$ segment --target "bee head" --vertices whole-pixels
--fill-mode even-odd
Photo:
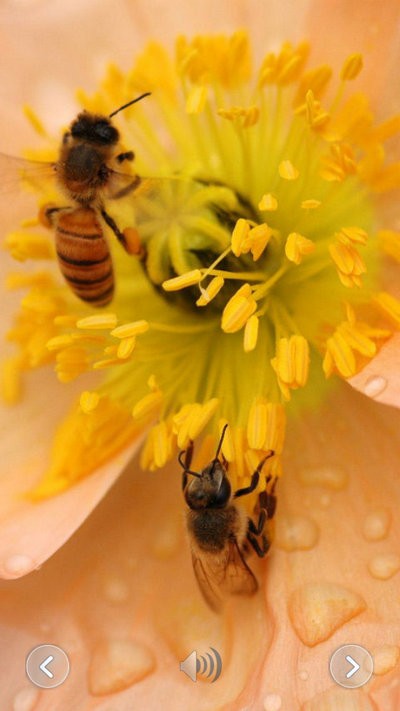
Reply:
[[[70,134],[74,139],[95,144],[101,146],[111,146],[117,143],[119,139],[119,132],[112,124],[109,118],[101,115],[97,115],[83,110],[72,123],[70,127]]]
[[[189,471],[195,478],[188,483],[185,489],[184,494],[186,502],[191,509],[218,508],[222,508],[226,506],[231,496],[231,486],[224,467],[218,459],[215,459],[199,474]]]

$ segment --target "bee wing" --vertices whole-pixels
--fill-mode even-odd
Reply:
[[[53,162],[39,161],[35,161],[0,153],[0,193],[6,194],[21,190],[26,186],[45,189],[45,181],[54,179],[57,165]]]
[[[111,200],[119,199],[131,193],[134,193],[134,197],[152,201],[157,197],[169,196],[181,186],[193,185],[193,180],[185,176],[175,175],[164,177],[144,177],[134,173],[125,173],[114,170],[111,170],[107,184],[103,189],[104,198]]]
[[[236,540],[231,540],[221,554],[206,554],[198,555],[192,550],[192,559],[194,572],[201,591],[210,608],[219,613],[228,595],[252,595],[258,590],[258,583],[253,573],[246,563],[237,543]]]

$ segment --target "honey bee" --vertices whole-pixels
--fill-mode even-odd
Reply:
[[[139,175],[129,175],[118,172],[112,166],[113,160],[117,165],[134,160],[134,151],[115,153],[120,138],[118,130],[111,122],[111,118],[120,111],[148,96],[147,92],[112,112],[109,117],[84,111],[76,117],[63,137],[58,160],[53,166],[58,184],[73,205],[63,207],[48,205],[41,209],[40,217],[43,224],[54,229],[56,252],[60,270],[73,292],[82,300],[98,307],[107,305],[111,301],[114,291],[114,278],[111,254],[103,228],[102,220],[112,230],[120,243],[128,253],[140,253],[139,243],[134,250],[104,206],[104,197],[116,199],[124,196],[137,188],[141,181]]]
[[[257,510],[258,519],[256,523],[236,503],[237,499],[254,491],[258,485],[261,472],[266,460],[274,455],[274,451],[270,450],[259,464],[252,476],[250,485],[232,493],[231,485],[228,477],[228,463],[220,453],[227,425],[224,426],[214,459],[199,473],[190,469],[193,452],[193,443],[184,451],[180,452],[178,460],[183,469],[182,487],[185,500],[189,508],[187,512],[187,526],[191,542],[193,569],[204,598],[212,610],[220,612],[226,599],[230,595],[253,596],[258,588],[257,580],[245,560],[252,548],[259,557],[264,557],[269,550],[270,542],[264,531],[266,522],[274,516],[276,505],[275,487],[276,479],[272,480],[271,490],[261,492],[258,497]],[[272,479],[268,476],[266,480],[267,486]],[[189,480],[189,475],[195,478]]]

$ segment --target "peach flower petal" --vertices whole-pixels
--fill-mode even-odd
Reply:
[[[391,107],[394,87],[388,79],[391,74],[398,87],[398,67],[400,6],[397,0],[388,0],[383,3],[367,0],[312,0],[308,17],[308,29],[312,44],[314,58],[323,58],[324,63],[328,62],[340,69],[347,56],[354,52],[362,52],[364,60],[364,68],[357,81],[357,89],[368,87],[368,94],[379,98],[379,107],[383,99]]]
[[[3,468],[2,481],[2,494],[0,506],[0,577],[16,578],[38,567],[66,541],[95,507],[117,478],[140,444],[136,441],[90,476],[63,493],[43,501],[31,502],[25,495],[40,479],[44,472],[56,424],[60,421],[67,410],[72,396],[75,396],[76,387],[66,391],[55,383],[54,374],[48,373],[36,379],[24,403],[9,410],[3,408],[0,412],[0,424],[3,438],[2,455]]]
[[[375,400],[396,407],[400,407],[400,334],[395,334],[381,349],[371,362],[368,363],[366,367],[355,376],[349,380],[352,387]]]

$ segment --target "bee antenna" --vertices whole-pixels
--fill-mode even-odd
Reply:
[[[228,424],[225,424],[222,431],[221,435],[216,452],[215,457],[214,459],[217,460],[219,460],[218,459],[223,442],[226,430],[227,430],[228,426]]]
[[[195,472],[189,469],[187,469],[185,465],[182,461],[182,457],[186,452],[186,450],[182,451],[181,451],[178,456],[178,461],[182,468],[184,469],[185,473],[188,473],[199,478],[201,478],[201,475],[197,472]]]
[[[109,115],[109,118],[111,118],[117,114],[119,112],[127,108],[133,104],[137,102],[150,95],[151,95],[151,92],[147,92],[145,93],[144,93],[138,97],[123,105]]]

